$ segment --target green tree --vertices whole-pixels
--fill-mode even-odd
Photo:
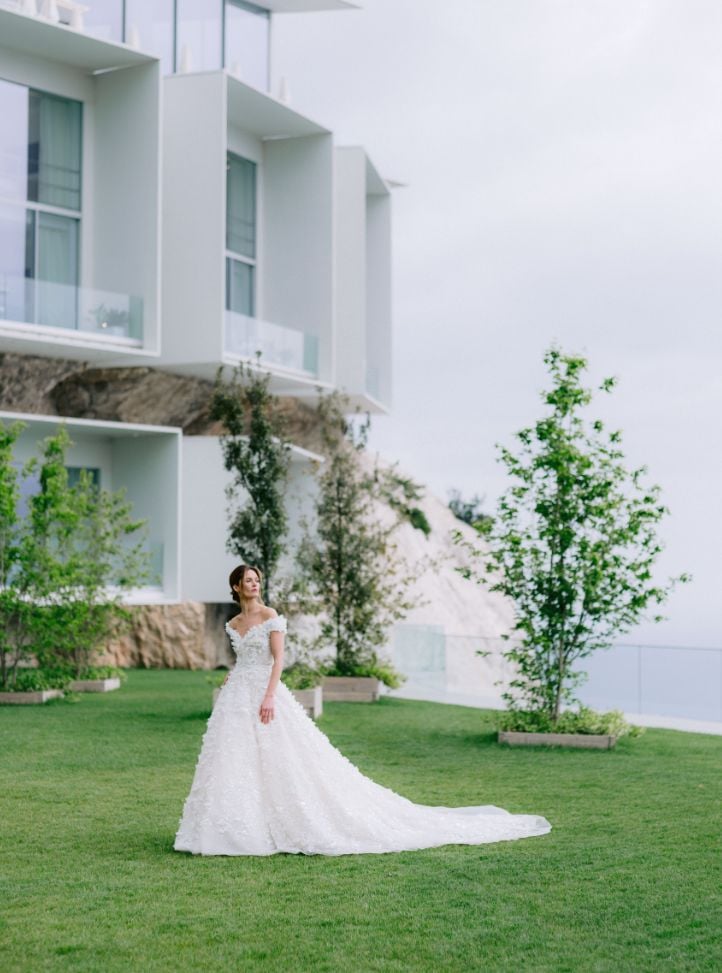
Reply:
[[[275,572],[283,549],[283,540],[288,528],[288,519],[284,500],[291,449],[285,438],[285,424],[269,388],[270,376],[242,364],[234,370],[230,383],[224,379],[222,369],[218,372],[211,405],[211,417],[223,423],[226,431],[221,440],[225,468],[234,476],[227,490],[229,505],[229,528],[227,550],[246,563],[258,566],[264,574],[264,598],[269,599]]]
[[[654,583],[652,572],[662,546],[655,530],[668,511],[661,501],[659,486],[645,484],[646,467],[626,470],[619,431],[607,431],[602,421],[586,421],[582,412],[592,399],[592,391],[581,383],[587,360],[550,348],[544,356],[552,387],[541,396],[550,411],[533,425],[517,433],[518,451],[500,448],[500,458],[513,482],[499,500],[496,518],[478,525],[489,546],[474,551],[479,561],[464,573],[491,582],[491,590],[502,592],[515,602],[516,636],[505,655],[517,668],[506,699],[510,706],[544,712],[556,724],[563,703],[573,700],[573,690],[585,676],[574,668],[576,662],[612,644],[614,639],[640,621],[649,609],[662,604],[677,581],[688,581],[686,574],[662,584]],[[609,378],[601,382],[600,391],[611,393],[616,380]]]
[[[15,444],[25,425],[21,423],[14,423],[10,425],[0,422],[0,689],[13,689],[16,684],[19,666],[29,660],[34,638],[32,622],[34,607],[32,592],[28,590],[27,579],[19,569],[23,553],[23,526],[19,513],[19,473],[14,458]]]
[[[390,625],[412,606],[405,596],[411,581],[398,557],[393,537],[398,520],[386,527],[379,522],[376,504],[383,501],[388,485],[386,478],[369,468],[362,455],[367,441],[368,419],[355,425],[347,420],[344,413],[345,399],[335,393],[320,397],[318,409],[325,459],[320,473],[314,532],[306,531],[298,556],[300,574],[307,583],[311,598],[322,617],[317,646],[321,648],[334,647],[335,659],[330,675],[377,675],[389,684],[398,684],[398,674],[378,657],[378,648],[386,642]]]
[[[82,471],[78,483],[72,488],[65,483],[71,515],[75,521],[71,544],[65,552],[60,569],[63,580],[50,597],[48,632],[52,638],[43,642],[39,653],[45,661],[66,666],[77,679],[90,675],[98,650],[129,623],[131,614],[122,601],[123,594],[149,579],[149,559],[146,524],[132,516],[132,507],[123,490],[113,492],[98,488],[86,470]]]
[[[418,506],[418,502],[422,500],[424,493],[423,487],[408,477],[399,473],[397,468],[398,464],[394,464],[390,467],[377,468],[376,475],[380,497],[390,508],[396,512],[400,519],[405,521],[428,537],[432,529],[427,517],[422,508]]]
[[[124,493],[97,489],[88,475],[83,473],[77,486],[70,486],[65,460],[70,441],[66,428],[62,425],[56,434],[44,440],[40,459],[33,459],[24,467],[24,476],[36,478],[38,487],[29,498],[27,515],[18,526],[11,573],[5,591],[9,604],[15,644],[36,656],[42,668],[66,671],[70,676],[83,677],[90,668],[94,654],[127,616],[122,600],[124,592],[141,584],[147,577],[148,560],[142,522],[133,519]]]

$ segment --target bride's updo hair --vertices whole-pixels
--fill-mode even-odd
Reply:
[[[233,569],[229,577],[229,583],[231,596],[233,600],[240,605],[241,601],[239,593],[234,588],[234,586],[242,587],[243,579],[248,571],[252,571],[257,575],[259,582],[259,591],[258,600],[260,604],[264,604],[260,592],[262,590],[263,576],[261,571],[257,567],[250,565],[242,564]]]

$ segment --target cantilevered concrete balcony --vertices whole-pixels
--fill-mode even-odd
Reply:
[[[68,26],[0,7],[0,58],[4,90],[17,108],[30,93],[71,101],[80,105],[80,163],[73,172],[79,188],[77,201],[70,209],[32,198],[16,174],[30,171],[30,161],[39,148],[25,144],[26,161],[8,152],[0,156],[0,350],[87,360],[100,364],[137,364],[157,357],[160,347],[160,73],[158,60],[124,45],[99,40]],[[45,268],[36,251],[34,267],[27,264],[34,240],[27,228],[33,220],[44,219],[50,256],[44,263],[64,265],[60,279]],[[23,117],[4,114],[3,133],[6,142],[22,134]],[[52,222],[73,223],[72,239],[62,239]]]
[[[173,371],[213,378],[219,365],[233,365],[241,361],[255,362],[260,351],[260,366],[271,374],[271,389],[277,394],[312,395],[318,385],[333,385],[333,145],[330,131],[269,95],[242,82],[225,71],[169,76],[164,81],[163,315],[164,337],[161,365]],[[254,198],[245,229],[254,239],[248,260],[228,250],[227,174],[231,155],[253,169],[251,188]],[[230,299],[229,264],[233,263],[247,275],[244,307]]]

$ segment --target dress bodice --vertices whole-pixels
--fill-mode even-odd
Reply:
[[[267,668],[272,664],[273,658],[270,649],[270,631],[277,631],[285,632],[287,626],[286,619],[282,616],[277,616],[255,625],[242,635],[232,626],[227,622],[225,626],[230,638],[233,649],[237,659],[237,666],[243,668]]]

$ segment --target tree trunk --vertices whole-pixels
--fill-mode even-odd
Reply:
[[[564,659],[565,661],[564,645],[562,644],[559,648],[557,655],[557,663],[558,675],[554,701],[554,707],[552,717],[553,724],[556,724],[559,718],[561,704],[565,670]]]

